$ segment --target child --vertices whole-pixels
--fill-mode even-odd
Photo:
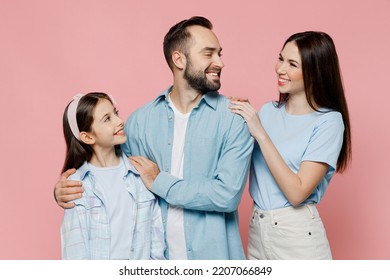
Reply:
[[[69,179],[82,181],[84,190],[82,197],[73,201],[76,206],[65,211],[61,228],[62,254],[62,259],[164,259],[164,238],[161,214],[156,197],[146,189],[136,169],[130,163],[120,149],[120,145],[126,141],[126,136],[123,129],[124,123],[119,117],[111,97],[104,93],[89,93],[85,95],[76,95],[65,110],[63,118],[63,129],[67,147],[66,156],[63,171],[73,167],[78,169]]]

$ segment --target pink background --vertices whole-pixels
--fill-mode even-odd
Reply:
[[[335,259],[390,259],[390,213],[388,176],[389,172],[389,122],[384,119],[389,102],[390,30],[390,0],[356,1],[326,0],[280,1],[181,1],[177,0],[153,1],[105,1],[0,0],[0,73],[1,99],[0,122],[1,131],[0,144],[1,154],[0,259],[60,259],[60,238],[59,229],[63,213],[53,200],[53,187],[59,176],[64,157],[65,148],[62,132],[62,115],[64,108],[74,94],[79,92],[104,91],[113,94],[118,102],[121,116],[125,119],[139,106],[151,100],[172,82],[171,74],[163,58],[162,40],[169,27],[180,20],[195,15],[204,15],[212,21],[223,48],[225,67],[222,78],[222,94],[248,97],[259,109],[264,102],[277,98],[274,65],[283,42],[292,33],[308,30],[320,30],[329,33],[334,39],[339,55],[351,117],[353,137],[353,165],[345,174],[335,176],[319,208],[326,226]],[[246,248],[248,223],[251,201],[246,190],[240,209],[242,239]]]

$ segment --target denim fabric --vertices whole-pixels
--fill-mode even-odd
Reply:
[[[83,182],[84,192],[82,198],[75,200],[76,207],[70,209],[66,209],[61,227],[62,253],[62,259],[110,259],[110,223],[102,196],[97,190],[96,185],[99,184],[89,168],[86,161],[68,180],[79,180]],[[129,236],[131,243],[128,259],[164,259],[164,237],[161,213],[156,197],[146,189],[137,171],[123,154],[122,158],[126,167],[126,172],[123,177],[127,186],[127,190],[134,199],[132,206],[132,213],[131,221],[133,236]],[[113,230],[121,230],[121,227]]]
[[[253,147],[253,140],[244,121],[241,117],[230,112],[228,99],[216,92],[210,92],[204,95],[197,106],[191,112],[187,126],[184,151],[183,180],[170,175],[173,136],[174,114],[168,103],[167,94],[171,91],[169,87],[153,101],[145,105],[132,114],[127,121],[125,128],[128,139],[126,143],[122,145],[123,151],[128,155],[142,155],[157,163],[161,171],[152,186],[152,192],[158,195],[162,212],[164,226],[166,229],[167,209],[169,204],[184,208],[184,225],[187,255],[189,259],[244,259],[245,257],[239,232],[238,217],[237,209],[247,180],[251,154]],[[169,258],[169,248],[165,255]]]

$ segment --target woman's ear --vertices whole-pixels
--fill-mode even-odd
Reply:
[[[183,70],[185,68],[187,61],[186,62],[186,57],[182,52],[178,51],[174,51],[171,57],[174,64],[178,69]]]
[[[88,133],[84,131],[83,130],[80,134],[80,140],[84,143],[90,145],[94,144],[95,142],[95,140],[93,136]]]

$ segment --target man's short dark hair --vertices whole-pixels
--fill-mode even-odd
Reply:
[[[195,16],[188,19],[183,20],[172,26],[164,38],[163,46],[164,54],[166,60],[170,68],[173,69],[173,63],[171,57],[172,53],[176,50],[180,50],[182,52],[187,55],[188,53],[188,41],[191,37],[191,34],[188,32],[187,27],[196,25],[204,27],[211,30],[213,27],[211,22],[207,18],[198,16]]]

